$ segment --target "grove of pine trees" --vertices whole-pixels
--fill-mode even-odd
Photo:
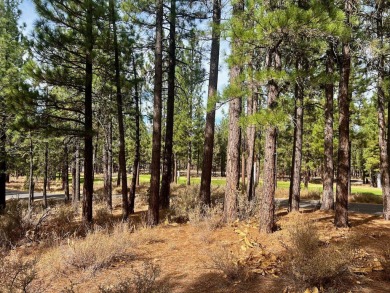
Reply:
[[[390,7],[386,1],[274,0],[188,1],[173,0],[71,1],[33,0],[38,18],[29,35],[19,23],[19,0],[2,0],[0,8],[0,209],[6,207],[6,187],[9,176],[25,176],[31,205],[34,199],[34,183],[41,176],[44,180],[44,207],[48,206],[46,197],[50,183],[59,173],[63,184],[65,202],[81,203],[83,220],[88,223],[93,222],[94,184],[97,174],[103,174],[103,200],[112,209],[113,188],[121,185],[122,217],[125,221],[134,211],[140,174],[150,174],[147,222],[150,227],[160,223],[160,209],[169,210],[172,196],[171,184],[178,181],[178,174],[184,176],[186,185],[193,185],[196,177],[200,177],[200,187],[196,200],[204,212],[216,202],[211,187],[213,176],[226,177],[223,205],[223,218],[227,223],[236,221],[243,200],[249,204],[256,202],[259,230],[267,234],[275,231],[275,195],[279,178],[289,181],[288,212],[300,211],[301,185],[306,186],[311,178],[318,178],[323,185],[321,210],[334,210],[334,226],[349,227],[348,204],[352,177],[374,185],[379,173],[383,198],[383,218],[390,220],[390,142],[389,61]],[[221,81],[221,59],[228,68],[229,81]],[[225,89],[218,85],[229,82]]]

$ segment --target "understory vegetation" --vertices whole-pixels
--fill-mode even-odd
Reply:
[[[148,228],[146,223],[144,198],[141,193],[136,202],[137,214],[123,223],[119,198],[114,201],[115,208],[111,211],[104,203],[96,202],[93,226],[82,223],[79,207],[54,200],[48,209],[43,209],[38,202],[30,210],[23,200],[10,201],[4,213],[0,215],[0,226],[2,253],[0,272],[3,276],[0,282],[0,292],[84,292],[88,286],[88,292],[113,293],[131,292],[146,293],[194,292],[190,289],[180,290],[184,286],[194,286],[200,292],[228,292],[233,287],[238,292],[248,292],[248,287],[257,292],[299,292],[315,288],[320,292],[344,292],[349,285],[356,292],[365,285],[369,287],[371,275],[384,283],[388,282],[389,256],[374,250],[361,257],[361,251],[367,247],[355,239],[357,231],[337,230],[328,221],[328,214],[319,212],[284,214],[282,209],[277,213],[279,230],[271,236],[259,235],[257,230],[256,199],[250,206],[244,199],[238,203],[238,221],[228,225],[223,220],[222,189],[215,186],[212,206],[207,208],[194,199],[200,187],[179,185],[173,187],[174,193],[170,209],[165,212],[163,224],[156,228]],[[193,280],[192,273],[205,279],[198,284],[188,285]],[[382,242],[390,239],[390,233],[378,231]],[[219,282],[207,281],[214,273]],[[178,279],[168,276],[178,274],[180,270],[183,277]],[[271,284],[276,291],[269,291]],[[197,273],[193,271],[192,265],[196,267]],[[375,272],[384,273],[378,277]],[[340,290],[340,283],[344,284]]]

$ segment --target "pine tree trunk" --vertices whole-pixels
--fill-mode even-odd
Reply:
[[[240,160],[241,165],[241,169],[240,173],[241,177],[241,185],[243,190],[245,190],[246,186],[246,180],[245,182],[246,176],[245,172],[246,170],[246,165],[245,154],[246,150],[245,139],[246,139],[243,131],[240,131],[241,150],[241,162]]]
[[[47,191],[48,173],[48,142],[45,142],[45,148],[44,159],[45,157],[44,164],[44,170],[43,195],[43,204],[45,209],[48,207],[47,202]]]
[[[130,213],[133,214],[135,207],[135,196],[136,192],[137,180],[139,176],[138,172],[140,157],[140,118],[139,103],[140,105],[139,97],[137,75],[136,64],[133,56],[133,70],[135,82],[135,93],[134,97],[135,111],[135,148],[135,152],[133,166],[132,180],[130,190]]]
[[[120,164],[118,164],[118,168],[117,179],[117,183],[116,185],[118,188],[121,184],[121,175],[122,173]]]
[[[68,153],[68,148],[66,144],[64,146],[64,168],[65,188],[64,187],[65,195],[65,202],[68,202],[70,199],[69,180],[69,170]]]
[[[274,219],[275,201],[274,203],[276,180],[276,146],[277,130],[275,126],[269,125],[266,130],[265,135],[264,165],[264,175],[263,192],[260,201],[260,225],[259,230],[263,233],[272,233],[274,229]],[[273,80],[269,80],[267,87],[268,87],[267,100],[267,105],[268,109],[272,110],[276,107],[279,90],[277,83]],[[267,58],[267,68],[272,68],[272,62],[275,70],[280,70],[281,64],[279,53],[276,48],[271,49]]]
[[[170,186],[172,175],[172,159],[173,155],[172,151],[173,147],[173,135],[174,113],[175,87],[175,79],[176,57],[176,0],[171,0],[170,15],[169,54],[168,77],[167,111],[166,117],[165,142],[163,164],[163,170],[160,195],[161,207],[165,209],[169,208],[170,194]]]
[[[5,122],[6,118],[4,114],[2,114],[2,118],[0,132],[0,211],[4,209],[6,206],[6,188],[7,168],[7,164],[6,141],[7,137],[6,136],[6,124]],[[0,102],[0,105],[3,106],[3,102]]]
[[[104,146],[104,198],[109,209],[112,209],[112,127],[111,118],[110,118],[107,126],[106,133],[106,138]]]
[[[178,184],[178,178],[177,174],[178,170],[177,163],[177,156],[175,153],[174,158],[174,183],[177,184]]]
[[[77,139],[76,144],[76,180],[75,184],[76,188],[76,194],[75,201],[80,202],[81,193],[80,188],[80,171],[81,167],[80,160],[80,143],[79,139]]]
[[[34,200],[34,181],[33,177],[34,175],[33,156],[33,141],[31,135],[31,131],[30,134],[30,139],[29,158],[30,163],[29,176],[29,210],[31,210]]]
[[[330,80],[325,86],[325,117],[324,140],[324,161],[323,184],[323,192],[321,210],[330,210],[334,209],[334,194],[333,190],[334,174],[333,151],[333,106],[334,88],[334,84],[332,80],[333,76],[334,68],[334,62],[333,45],[329,43],[329,48],[327,52],[326,71],[327,76]]]
[[[187,162],[187,176],[186,185],[189,186],[191,185],[191,163],[192,147],[191,143],[190,141],[188,145]]]
[[[292,162],[290,183],[289,196],[289,211],[299,211],[300,195],[301,170],[302,160],[302,148],[303,126],[303,100],[304,96],[303,82],[298,78],[295,85],[295,102],[294,125],[293,152],[292,157]],[[302,70],[299,59],[296,66],[297,70]]]
[[[255,167],[254,169],[255,155],[255,149],[256,129],[255,125],[252,124],[247,127],[246,131],[247,143],[247,179],[246,194],[249,201],[253,199],[255,195],[255,189],[254,185],[255,179],[254,173]],[[251,82],[251,94],[249,94],[247,102],[247,116],[250,116],[256,113],[257,105],[257,99],[255,91],[255,88],[253,80]]]
[[[242,106],[242,99],[239,97],[232,97],[229,102],[229,121],[228,138],[227,155],[226,178],[226,182],[224,204],[224,220],[229,223],[235,220],[237,215],[237,211],[238,193],[240,176],[240,158],[241,136],[241,131],[239,122]],[[230,67],[230,84],[236,87],[240,86],[239,76],[241,72],[241,66],[235,64]],[[233,6],[233,17],[237,17],[244,9],[244,1],[238,1]],[[232,42],[232,55],[238,54],[239,39],[235,38]]]
[[[215,122],[215,106],[216,108],[215,98],[217,94],[218,76],[220,41],[220,30],[219,26],[221,21],[221,0],[213,0],[213,19],[212,32],[211,53],[210,60],[209,83],[208,87],[207,110],[204,138],[203,162],[202,166],[200,192],[200,200],[203,205],[211,205],[211,186],[212,166],[214,142]]]
[[[138,163],[137,168],[138,171],[137,172],[136,187],[139,187],[140,185],[140,180],[139,182],[140,176],[140,163]]]
[[[93,13],[92,2],[88,0],[88,6],[86,16],[86,25],[85,38],[86,46],[85,87],[85,98],[84,105],[85,109],[84,136],[84,175],[83,198],[83,206],[82,213],[83,221],[91,223],[93,215],[92,205],[93,195],[93,122],[92,99],[93,61]]]
[[[338,159],[337,181],[336,192],[335,219],[335,227],[348,227],[348,173],[350,168],[349,161],[349,130],[350,108],[349,82],[351,62],[350,48],[348,42],[344,42],[342,45],[342,59],[339,89],[339,136]],[[346,25],[349,25],[349,20],[351,9],[351,0],[345,0]]]
[[[117,113],[118,122],[119,138],[119,165],[121,166],[122,196],[122,217],[125,221],[128,217],[129,213],[129,205],[127,191],[127,174],[126,155],[125,151],[126,147],[125,142],[125,134],[123,116],[123,99],[121,89],[120,72],[119,51],[117,38],[116,19],[115,5],[113,0],[110,0],[111,19],[113,28],[114,43],[115,65],[115,79],[116,91]]]
[[[162,105],[162,42],[163,20],[163,0],[156,0],[156,35],[155,58],[154,102],[153,105],[153,127],[152,150],[151,175],[150,192],[147,223],[149,227],[159,224],[159,196],[160,174],[161,140],[161,127]]]
[[[109,134],[108,139],[108,160],[107,164],[108,164],[107,185],[107,194],[106,201],[109,208],[112,209],[112,200],[113,188],[112,184],[113,178],[113,152],[112,147],[113,137],[112,129],[113,129],[112,125],[112,121],[110,117],[110,119],[108,133]]]
[[[389,139],[386,133],[385,94],[383,88],[385,80],[385,59],[383,54],[380,54],[378,62],[378,72],[377,93],[378,103],[377,107],[378,113],[379,138],[380,156],[380,168],[382,189],[383,203],[383,215],[385,220],[390,220],[390,173],[389,158],[388,141]],[[377,35],[379,39],[381,48],[383,51],[383,11],[380,3],[377,9],[378,13],[377,20]]]
[[[76,150],[75,145],[73,149],[72,164],[71,170],[72,178],[72,202],[75,202],[76,196]]]

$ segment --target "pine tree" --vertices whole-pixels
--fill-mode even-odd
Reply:
[[[162,58],[163,50],[162,52],[163,14],[163,0],[156,0],[156,26],[155,49],[155,66],[154,89],[153,112],[153,140],[152,151],[151,174],[150,192],[148,214],[148,225],[153,226],[159,224],[159,209],[160,201],[159,203],[160,173],[161,141],[161,127],[162,105],[162,80],[163,76],[162,67]]]
[[[240,76],[242,69],[236,60],[230,69],[230,86],[233,93],[229,100],[229,129],[228,136],[227,157],[226,178],[226,182],[224,204],[224,217],[225,221],[230,222],[234,221],[236,217],[237,209],[239,181],[240,167],[240,149],[241,129],[239,123],[241,113],[242,101],[240,91]],[[233,5],[233,17],[232,22],[236,25],[235,21],[239,19],[240,15],[244,10],[244,1],[236,1]],[[235,26],[233,24],[232,41],[232,55],[236,58],[240,56],[238,51],[240,40],[236,37]]]
[[[204,137],[203,160],[201,176],[200,197],[202,204],[207,205],[211,205],[211,181],[213,157],[215,122],[215,112],[217,92],[220,43],[220,34],[221,12],[222,8],[221,0],[213,0],[213,16],[212,37],[210,61],[209,80],[207,104],[206,124],[205,126]]]

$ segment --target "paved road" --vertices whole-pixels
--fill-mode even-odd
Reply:
[[[359,213],[377,215],[382,215],[383,211],[383,205],[379,204],[355,203],[349,203],[349,211]],[[12,198],[27,199],[29,198],[28,192],[24,191],[6,190],[6,196],[7,200]],[[320,200],[303,200],[300,204],[300,208],[315,209],[320,209]],[[276,203],[277,207],[282,208],[288,208],[288,199],[276,199]],[[64,194],[48,194],[47,197],[55,199],[64,199]],[[34,195],[35,200],[40,200],[43,198],[43,194],[40,192],[36,192]]]
[[[367,214],[378,215],[382,215],[383,211],[383,205],[379,204],[357,203],[349,203],[349,212],[353,212]],[[319,209],[321,204],[319,200],[303,200],[300,204],[301,209],[302,208],[315,209]],[[287,208],[288,206],[288,199],[276,199],[276,203],[279,208]]]
[[[29,197],[29,195],[27,191],[26,191],[6,190],[6,198],[7,200],[12,199],[28,199]],[[64,199],[65,195],[63,194],[47,194],[47,198],[50,199],[50,198],[57,199]],[[42,200],[43,198],[43,193],[41,192],[34,192],[34,199],[37,200]]]

